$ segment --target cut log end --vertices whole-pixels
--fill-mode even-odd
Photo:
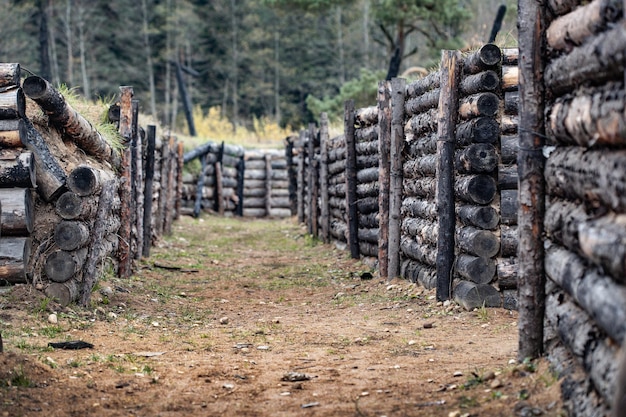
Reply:
[[[27,96],[33,99],[37,99],[43,97],[47,90],[47,81],[40,77],[36,76],[27,77],[24,81],[22,88]]]
[[[80,196],[85,196],[93,194],[99,191],[101,185],[99,176],[97,171],[88,166],[79,166],[72,171],[68,179],[68,186],[73,192]]]

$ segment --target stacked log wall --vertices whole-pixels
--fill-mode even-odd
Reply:
[[[568,368],[560,368],[560,376],[564,378],[563,391],[564,405],[572,416],[608,415],[618,391],[624,393],[624,381],[618,379],[618,371],[626,327],[626,295],[624,262],[626,251],[626,116],[624,80],[626,41],[622,1],[595,0],[590,2],[573,2],[573,6],[547,15],[545,30],[547,45],[542,51],[545,66],[543,82],[546,91],[545,108],[545,212],[543,223],[546,238],[543,262],[547,279],[545,294],[545,350],[556,367],[566,359],[573,364]],[[589,387],[583,395],[571,395],[566,387],[576,383]]]
[[[291,204],[289,194],[289,181],[287,159],[285,153],[277,150],[257,150],[253,151],[246,151],[244,155],[243,192],[243,217],[291,217]]]
[[[329,229],[330,239],[334,242],[337,247],[345,249],[347,242],[347,230],[348,224],[346,202],[346,145],[345,136],[341,135],[329,139],[327,144],[328,188],[328,199]]]

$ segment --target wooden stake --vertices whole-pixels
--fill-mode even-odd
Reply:
[[[353,100],[347,100],[344,106],[344,129],[346,141],[346,202],[348,229],[348,242],[352,259],[357,259],[360,257],[358,240],[358,219],[357,196],[356,190],[357,182],[356,173],[357,175],[355,140],[355,112]]]
[[[378,250],[379,273],[380,277],[388,278],[388,256],[389,234],[389,211],[390,189],[390,157],[391,135],[391,97],[390,86],[387,81],[381,81],[378,85],[378,138],[379,168],[378,172],[379,194],[379,220],[378,225],[379,229]]]
[[[132,272],[132,266],[131,247],[130,243],[131,237],[132,211],[132,196],[131,189],[132,179],[131,175],[132,169],[132,160],[130,148],[126,147],[122,154],[121,173],[121,178],[119,190],[119,194],[121,203],[120,214],[120,221],[121,225],[118,232],[119,236],[118,257],[118,277],[125,278],[130,276]],[[119,131],[127,146],[132,138],[132,107],[133,87],[123,86],[119,88],[121,92],[120,99],[120,122]],[[82,294],[81,301],[88,303],[90,295]]]
[[[156,126],[152,125],[148,125],[146,139],[147,140],[146,149],[145,181],[144,190],[144,209],[143,216],[144,232],[142,254],[143,257],[149,257],[152,240],[152,225],[153,187],[155,160],[155,148]]]
[[[388,270],[387,279],[390,280],[400,275],[400,234],[402,195],[403,186],[402,183],[403,176],[402,169],[402,147],[404,140],[404,120],[405,116],[404,111],[405,107],[406,81],[400,78],[395,78],[391,80],[391,125],[390,150],[389,223],[388,264]]]
[[[460,76],[460,65],[462,61],[458,51],[442,51],[441,76],[441,92],[438,111],[438,131],[437,154],[439,158],[437,165],[437,211],[439,219],[439,230],[437,244],[437,281],[436,296],[438,301],[449,300],[452,294],[452,270],[454,263],[455,233],[455,222],[454,163],[455,133],[456,121],[459,103],[458,88]]]
[[[545,162],[542,152],[545,131],[544,120],[544,84],[543,80],[545,56],[545,6],[534,0],[520,0],[518,6],[520,90],[519,149],[518,157],[519,181],[519,206],[518,217],[519,241],[518,262],[519,266],[518,281],[519,338],[518,359],[521,361],[527,358],[533,359],[540,356],[543,350],[543,328],[545,305],[545,281],[543,235],[543,221],[545,209],[545,181],[543,175]]]
[[[329,137],[328,116],[326,112],[322,112],[320,119],[320,173],[319,177],[320,195],[321,238],[324,243],[329,243],[330,239],[329,193],[328,186],[328,143]]]

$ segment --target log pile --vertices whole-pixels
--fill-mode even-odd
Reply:
[[[501,86],[501,50],[493,44],[487,44],[465,58],[459,89],[459,123],[457,127],[454,159],[457,224],[455,232],[456,252],[455,272],[457,281],[454,291],[454,299],[466,309],[471,309],[482,306],[495,307],[502,305],[501,296],[492,284],[496,277],[496,258],[500,250],[500,241],[497,236],[498,222],[497,212],[492,205],[498,205],[498,185],[496,181],[500,157],[498,147],[500,136],[499,127]]]
[[[552,335],[547,342],[548,357],[555,364],[562,363],[564,357],[575,365],[560,370],[561,377],[573,379],[576,374],[580,382],[589,388],[585,395],[563,395],[564,404],[572,416],[588,416],[604,414],[611,408],[617,390],[624,391],[623,381],[617,381],[620,346],[625,341],[626,295],[625,279],[626,229],[626,130],[624,74],[625,67],[624,52],[626,48],[622,1],[595,0],[569,9],[559,10],[547,24],[546,35],[549,57],[546,63],[544,81],[549,99],[546,103],[546,134],[549,153],[545,154],[546,209],[543,224],[547,239],[544,263],[547,279],[546,315],[548,326],[544,332]]]
[[[441,91],[440,86],[440,71],[430,74],[426,77],[409,84],[406,89],[406,100],[404,112],[406,123],[404,130],[405,142],[404,158],[402,162],[403,187],[402,192],[403,196],[401,210],[402,219],[401,228],[401,275],[413,282],[418,282],[428,289],[436,287],[437,244],[439,228],[437,213],[436,193],[437,183],[437,113]]]
[[[245,151],[244,156],[242,215],[246,217],[287,217],[291,216],[287,162],[285,154],[278,151],[262,151]]]
[[[345,135],[330,138],[326,146],[327,151],[328,193],[329,232],[331,240],[334,241],[336,246],[345,248],[347,243],[347,230],[348,224],[346,202],[346,148]]]
[[[31,259],[31,240],[30,235],[33,230],[35,213],[33,189],[36,185],[37,165],[33,152],[26,147],[28,135],[24,118],[26,110],[24,94],[20,85],[20,64],[0,64],[0,112],[0,283],[26,283],[32,275],[32,270],[29,266]]]

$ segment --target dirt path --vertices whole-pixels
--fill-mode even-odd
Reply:
[[[399,280],[388,284],[370,276],[369,268],[348,258],[346,253],[315,242],[291,221],[246,221],[208,217],[198,220],[183,218],[175,226],[175,234],[157,249],[135,277],[122,281],[108,276],[93,295],[93,309],[62,308],[22,285],[0,295],[0,319],[5,353],[0,354],[0,416],[417,416],[558,416],[558,382],[543,362],[514,365],[517,344],[516,313],[495,308],[466,312],[453,305],[436,304],[433,292]],[[93,349],[75,350],[48,349],[47,343],[79,339],[94,344]],[[57,324],[49,323],[49,313],[56,312]]]

